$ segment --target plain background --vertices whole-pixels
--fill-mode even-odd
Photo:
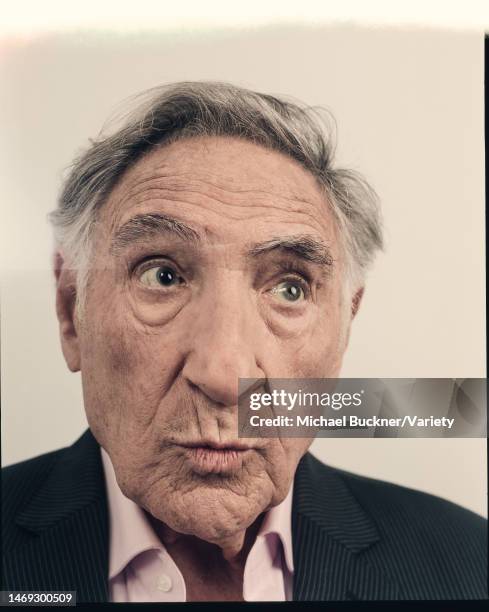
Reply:
[[[177,80],[208,79],[225,80],[268,93],[283,94],[330,109],[338,122],[338,161],[363,172],[383,200],[387,252],[379,258],[369,278],[363,304],[356,319],[342,374],[346,377],[485,377],[485,356],[483,92],[483,34],[423,29],[288,26],[277,28],[146,33],[142,35],[78,33],[5,41],[0,49],[2,141],[1,312],[2,463],[6,465],[72,443],[86,427],[79,374],[69,374],[60,351],[54,305],[54,283],[50,269],[52,237],[45,215],[54,208],[64,170],[126,96],[156,85]],[[486,440],[322,439],[314,442],[312,451],[324,461],[352,471],[432,492],[487,516]]]

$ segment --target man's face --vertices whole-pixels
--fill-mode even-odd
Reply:
[[[238,378],[336,377],[339,372],[350,319],[350,304],[342,303],[342,256],[333,215],[313,176],[294,160],[251,143],[233,138],[194,138],[154,150],[129,169],[116,186],[101,211],[94,235],[94,247],[82,323],[76,323],[76,338],[71,339],[72,370],[81,368],[86,412],[92,432],[111,457],[122,492],[174,530],[216,542],[250,525],[260,513],[281,502],[290,488],[297,464],[313,439],[238,439],[237,424]]]

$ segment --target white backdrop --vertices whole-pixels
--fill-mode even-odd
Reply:
[[[1,340],[2,464],[8,464],[72,443],[86,427],[79,375],[69,374],[60,352],[54,306],[54,282],[49,267],[53,240],[45,215],[54,208],[64,169],[125,97],[161,83],[191,79],[223,79],[268,93],[292,95],[312,105],[327,106],[338,120],[338,160],[364,173],[381,196],[385,220],[387,249],[371,274],[360,312],[355,322],[342,374],[347,377],[485,377],[485,360],[483,100],[483,33],[341,27],[285,27],[244,30],[170,31],[135,36],[84,32],[38,38],[18,38],[3,42],[0,57],[2,88],[0,95],[2,191],[1,253]],[[486,440],[319,440],[315,441],[312,451],[325,461],[347,469],[438,494],[487,515]]]

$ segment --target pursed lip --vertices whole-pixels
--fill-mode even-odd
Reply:
[[[250,450],[256,448],[254,445],[248,444],[240,440],[236,440],[224,442],[223,441],[203,440],[197,440],[199,441],[179,442],[178,444],[183,447],[190,448],[205,448],[217,450],[226,450],[243,451]]]
[[[199,440],[178,443],[185,453],[186,459],[194,472],[203,476],[207,476],[211,474],[218,475],[228,475],[235,474],[241,471],[244,462],[254,450],[253,446],[242,441],[236,440],[229,441]]]

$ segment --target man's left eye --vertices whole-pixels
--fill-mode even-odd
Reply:
[[[163,287],[168,288],[180,284],[182,280],[178,275],[174,268],[166,265],[164,266],[154,266],[144,271],[140,277],[140,281],[145,285],[152,288],[159,288]]]
[[[283,281],[277,285],[272,289],[272,293],[277,295],[281,298],[287,301],[292,302],[297,302],[305,299],[305,295],[304,290],[300,283],[291,281]]]

